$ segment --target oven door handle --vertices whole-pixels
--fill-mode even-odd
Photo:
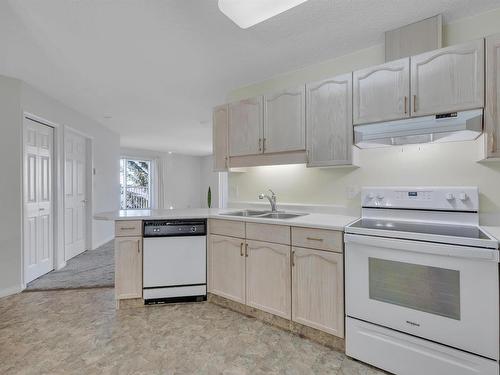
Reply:
[[[442,244],[433,243],[421,241],[405,240],[372,236],[352,234],[345,234],[344,239],[346,246],[346,251],[348,251],[348,243],[359,244],[374,247],[379,247],[396,251],[406,251],[410,252],[461,258],[474,259],[484,261],[488,261],[499,262],[499,251],[494,249],[479,248],[456,245]]]

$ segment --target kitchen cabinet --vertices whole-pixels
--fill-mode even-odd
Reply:
[[[290,250],[290,245],[277,244],[248,240],[246,248],[246,305],[262,310],[287,319],[291,319],[291,289]]]
[[[115,289],[116,299],[121,299],[142,298],[143,264],[143,240],[141,236],[131,237],[116,237],[115,242]]]
[[[263,133],[263,97],[258,97],[252,98],[228,104],[228,124],[229,156],[241,156],[254,155],[262,153]]]
[[[409,102],[410,82],[410,58],[405,58],[394,61],[377,66],[353,72],[353,123],[358,124],[378,122],[405,118],[410,116]]]
[[[298,323],[315,328],[339,337],[344,338],[344,304],[343,281],[343,258],[342,254],[320,250],[292,247],[292,320]]]
[[[210,280],[210,292],[243,304],[245,303],[245,258],[244,254],[245,240],[240,238],[235,238],[211,234],[209,238],[210,260],[209,268]]]
[[[297,87],[265,95],[264,98],[264,136],[262,142],[262,149],[264,153],[271,153],[293,151],[305,150],[306,132],[305,107],[305,88],[303,84]]]
[[[480,108],[484,107],[484,39],[448,47],[411,57],[411,112],[412,116],[430,115],[469,109]]]
[[[213,149],[214,171],[227,171],[228,167],[228,105],[221,105],[213,109]]]
[[[500,143],[499,139],[500,133],[500,33],[486,38],[486,94],[485,117],[485,158],[500,158]]]
[[[307,167],[345,165],[352,164],[352,145],[353,141],[352,110],[352,74],[350,73],[317,82],[307,84],[306,88],[307,108]]]

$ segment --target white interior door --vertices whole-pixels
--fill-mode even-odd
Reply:
[[[66,129],[64,137],[65,139],[65,163],[64,178],[65,214],[64,218],[65,232],[65,261],[70,259],[86,250],[86,230],[87,210],[86,205],[87,201],[86,190],[86,162],[87,158],[86,143],[86,139],[82,136]]]
[[[53,270],[53,234],[52,181],[53,130],[51,127],[35,122],[25,117],[24,124],[24,179],[23,183],[24,195],[24,246],[25,284]]]

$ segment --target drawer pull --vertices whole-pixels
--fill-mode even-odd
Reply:
[[[133,227],[120,227],[120,230],[134,230],[137,228]]]
[[[325,240],[323,238],[307,237],[307,240],[313,241],[317,241],[322,242]]]

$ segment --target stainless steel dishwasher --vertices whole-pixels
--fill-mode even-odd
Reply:
[[[150,220],[144,221],[144,248],[143,271],[143,296],[146,304],[153,304],[189,301],[205,301],[207,296],[206,227],[206,219],[180,219],[178,220]]]

